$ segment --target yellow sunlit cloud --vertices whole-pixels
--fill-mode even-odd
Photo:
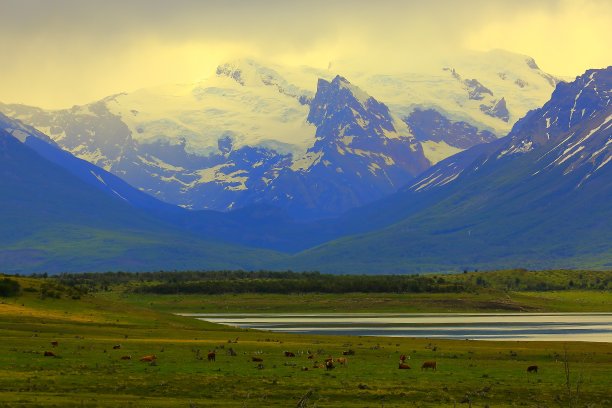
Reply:
[[[602,68],[612,64],[612,48],[609,43],[612,36],[612,1],[587,1],[573,0],[562,2],[558,8],[550,8],[529,12],[525,12],[508,19],[499,19],[486,24],[466,36],[465,45],[470,48],[483,51],[498,48],[513,50],[535,57],[542,69],[563,76],[576,76],[588,68]]]
[[[49,108],[61,108],[93,101],[112,94],[160,84],[192,82],[212,74],[218,64],[234,58],[248,57],[289,65],[309,65],[324,69],[332,61],[349,61],[365,71],[407,72],[417,70],[463,49],[485,50],[500,48],[534,57],[543,70],[556,75],[575,76],[590,68],[598,68],[612,64],[612,55],[609,40],[612,23],[612,2],[599,0],[471,0],[467,1],[435,0],[427,2],[407,0],[380,0],[376,2],[353,0],[315,0],[301,3],[273,0],[219,2],[202,0],[178,0],[171,2],[100,0],[85,1],[61,0],[46,2],[31,0],[3,0],[0,4],[0,54],[4,56],[0,69],[0,102],[11,103],[19,102]]]

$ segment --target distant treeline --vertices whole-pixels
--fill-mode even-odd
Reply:
[[[553,291],[579,289],[586,290],[612,290],[612,271],[574,270],[559,270],[529,271],[525,269],[515,269],[502,271],[484,272],[473,272],[462,274],[447,275],[447,280],[463,282],[469,286],[474,286],[512,291]]]
[[[458,274],[394,275],[333,275],[316,272],[234,271],[190,271],[176,272],[166,271],[139,273],[117,272],[99,273],[65,274],[52,277],[62,284],[76,288],[82,292],[111,290],[114,286],[121,285],[125,290],[141,293],[174,294],[273,293],[283,294],[298,293],[429,293],[474,292],[486,288],[508,291],[543,291],[581,289],[596,290],[612,290],[612,271],[580,271],[566,270],[544,271],[529,271],[522,269],[513,270],[485,272],[466,272]]]
[[[443,276],[405,275],[333,275],[316,272],[283,272],[261,271],[252,272],[240,271],[213,271],[211,272],[192,272],[110,273],[66,274],[57,277],[63,284],[96,290],[104,290],[112,285],[123,284],[135,292],[142,293],[173,294],[179,293],[190,294],[257,293],[276,293],[280,294],[299,293],[349,293],[353,292],[372,293],[381,293],[462,292],[468,289],[462,282],[448,282]]]
[[[443,278],[436,279],[424,277],[390,276],[326,276],[291,279],[279,279],[275,278],[259,279],[227,280],[208,280],[174,283],[163,283],[154,285],[137,287],[136,291],[142,293],[171,294],[175,293],[194,294],[251,293],[273,293],[280,294],[303,293],[384,293],[461,292],[467,290],[462,283],[446,283]]]

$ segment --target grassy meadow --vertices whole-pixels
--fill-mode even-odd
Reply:
[[[84,293],[48,278],[10,277],[22,286],[18,296],[0,297],[0,407],[54,406],[59,407],[394,407],[410,406],[539,407],[611,407],[612,343],[548,342],[490,342],[279,334],[230,328],[175,315],[171,312],[385,312],[512,311],[612,311],[612,295],[609,290],[581,289],[540,292],[526,291],[502,291],[491,284],[476,291],[459,293],[371,294],[268,294],[164,295],[134,292],[134,283],[123,283]],[[338,364],[335,369],[315,368],[329,356],[338,357],[351,348],[346,367]],[[411,370],[398,370],[399,355],[409,355]],[[420,371],[421,363],[430,360],[437,361],[437,371]],[[158,358],[152,363],[139,361],[140,357],[153,354]],[[526,373],[529,365],[539,365],[538,374]],[[207,353],[216,349],[216,361],[208,361]],[[294,352],[296,357],[285,357],[284,350]],[[52,351],[56,357],[44,357],[44,351]],[[253,357],[261,358],[263,362],[252,362]]]

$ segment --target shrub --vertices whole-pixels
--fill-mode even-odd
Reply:
[[[3,278],[0,282],[0,296],[5,297],[9,297],[16,296],[20,293],[21,289],[19,282],[8,278]]]

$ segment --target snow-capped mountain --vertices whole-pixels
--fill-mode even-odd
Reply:
[[[415,108],[434,109],[452,121],[464,121],[482,130],[488,130],[500,137],[506,135],[517,120],[521,118],[530,110],[540,106],[547,101],[559,80],[541,70],[537,65],[533,58],[500,50],[494,50],[485,53],[474,52],[459,56],[455,56],[432,63],[426,70],[420,68],[408,73],[380,73],[373,75],[367,72],[354,71],[349,64],[341,64],[336,68],[344,71],[352,78],[352,82],[365,89],[376,98],[386,103],[395,114],[403,118],[408,117]]]
[[[312,208],[330,185],[341,186],[342,194],[328,199],[328,208],[319,214],[308,212],[310,216],[332,215],[387,194],[408,183],[416,171],[427,167],[416,152],[421,150],[430,163],[435,163],[466,148],[499,135],[529,108],[541,105],[551,92],[555,79],[541,72],[529,57],[497,52],[478,55],[452,65],[442,65],[431,73],[372,75],[354,71],[350,66],[342,68],[355,85],[350,88],[358,100],[365,91],[386,107],[395,132],[401,135],[404,157],[389,154],[399,139],[380,137],[373,125],[362,123],[362,114],[343,118],[348,129],[362,128],[372,137],[327,133],[335,124],[330,118],[312,119],[319,78],[333,84],[336,71],[301,67],[265,66],[251,60],[240,60],[219,65],[212,76],[194,84],[157,87],[112,96],[91,104],[58,111],[50,111],[19,105],[0,105],[0,111],[27,124],[48,135],[65,150],[114,174],[143,191],[161,200],[193,209],[231,210],[255,203],[271,203],[300,216],[302,209]],[[334,154],[327,150],[325,160],[320,159],[326,143],[341,146]],[[347,180],[348,171],[359,172],[358,179]],[[408,142],[411,127],[417,140]]]
[[[263,200],[270,202],[289,201],[284,207],[292,214],[333,215],[375,200],[393,192],[430,166],[422,148],[412,134],[408,126],[392,114],[387,107],[342,77],[337,76],[331,81],[319,80],[316,94],[310,105],[309,122],[316,126],[316,143],[301,158],[292,161],[289,167],[282,170],[270,180],[270,186]]]
[[[460,270],[466,268],[573,268],[586,267],[609,268],[612,263],[612,105],[612,67],[590,70],[570,83],[559,83],[548,102],[518,121],[508,136],[490,143],[478,145],[436,164],[400,192],[347,214],[335,230],[362,234],[321,245],[296,257],[294,267],[308,268],[318,264],[319,269],[339,272],[358,271],[373,264],[388,272],[431,270]]]
[[[0,113],[0,128],[18,140],[46,160],[66,170],[74,176],[89,185],[94,187],[112,197],[116,198],[133,207],[157,212],[170,214],[180,212],[181,209],[173,205],[162,202],[131,186],[122,179],[102,169],[87,161],[78,158],[63,149],[47,136],[39,131],[16,120],[7,117]]]
[[[539,156],[531,165],[532,170],[530,178],[558,171],[564,176],[580,174],[580,179],[574,187],[579,188],[608,164],[612,157],[612,106],[610,102],[612,91],[612,66],[606,69],[590,70],[570,83],[559,83],[550,100],[541,108],[531,111],[522,119],[517,122],[508,136],[489,144],[482,145],[447,159],[424,174],[409,189],[415,191],[424,191],[448,184],[453,181],[458,182],[469,175],[495,166],[499,162],[527,154]]]

